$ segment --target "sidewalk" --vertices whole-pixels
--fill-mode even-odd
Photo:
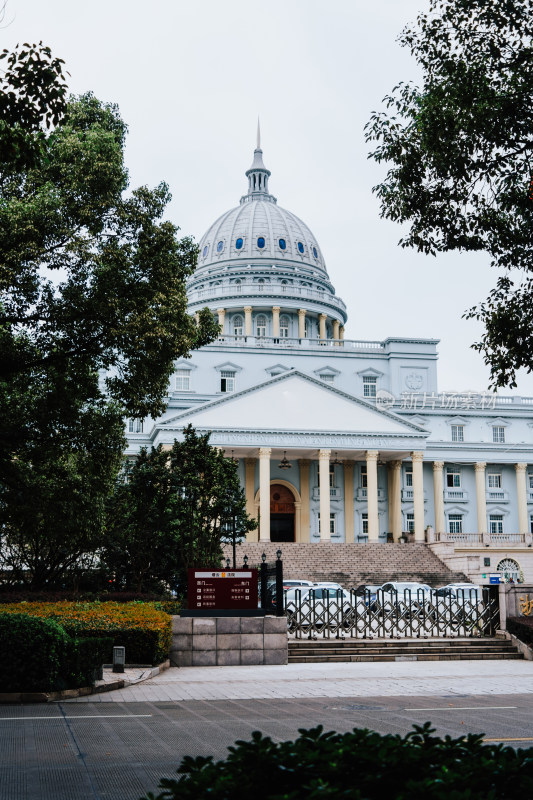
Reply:
[[[68,702],[151,702],[164,701],[331,697],[465,695],[520,694],[533,693],[533,661],[470,660],[442,662],[392,662],[320,664],[293,664],[281,666],[198,667],[171,668],[156,676],[121,689],[78,699]]]

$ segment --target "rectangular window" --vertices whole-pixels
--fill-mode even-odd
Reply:
[[[528,478],[529,488],[532,489],[533,489],[533,474],[531,473],[528,474]]]
[[[321,380],[327,383],[333,384],[334,382],[334,375],[328,374],[321,374],[320,376]]]
[[[503,515],[490,515],[489,519],[489,523],[490,533],[493,534],[503,533]]]
[[[235,372],[222,370],[221,373],[221,386],[220,391],[226,393],[230,393],[235,391]]]
[[[361,487],[363,488],[367,488],[367,468],[365,463],[361,467]]]
[[[330,534],[335,534],[336,532],[336,516],[334,513],[330,513]],[[318,524],[319,534],[321,529],[320,516],[320,511],[318,514]]]
[[[413,474],[411,469],[407,470],[406,468],[405,473],[405,486],[409,488],[413,486]]]
[[[414,527],[415,523],[414,518],[414,513],[407,513],[406,516],[406,520],[407,532],[413,533],[414,531]]]
[[[128,419],[128,433],[143,433],[143,419]]]
[[[177,369],[175,372],[175,391],[190,391],[190,370],[186,369]]]
[[[329,486],[333,488],[334,487],[336,486],[335,477],[335,466],[332,464],[330,464],[329,469]]]
[[[501,474],[497,473],[488,473],[488,489],[500,489],[502,485],[502,478]]]
[[[362,513],[361,517],[362,519],[362,534],[368,534],[368,513]]]
[[[377,378],[373,376],[363,376],[363,396],[370,398],[376,398]]]
[[[447,488],[461,488],[461,475],[459,471],[452,469],[448,469],[447,474]]]
[[[449,533],[462,533],[462,522],[463,516],[460,514],[450,514],[448,518],[449,522]]]
[[[451,425],[451,431],[452,441],[457,442],[464,442],[464,425]]]
[[[505,443],[505,428],[502,426],[493,426],[493,442],[498,443]]]

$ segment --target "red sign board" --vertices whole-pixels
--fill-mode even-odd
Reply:
[[[258,609],[258,580],[257,569],[226,570],[188,569],[188,609],[221,609]]]

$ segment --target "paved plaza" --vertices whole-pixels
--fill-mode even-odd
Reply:
[[[148,791],[156,791],[160,777],[173,775],[184,756],[212,755],[217,759],[227,756],[227,747],[239,739],[249,739],[256,729],[277,740],[297,737],[299,728],[310,728],[322,723],[325,729],[343,731],[364,726],[382,733],[407,733],[413,725],[431,721],[439,735],[458,736],[469,732],[484,733],[487,740],[519,747],[533,747],[533,661],[474,661],[466,662],[424,662],[308,664],[268,667],[227,667],[170,669],[155,677],[109,693],[49,704],[0,706],[0,800],[137,800]],[[140,672],[128,671],[127,679],[138,679]]]

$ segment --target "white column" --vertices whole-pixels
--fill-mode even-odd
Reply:
[[[273,321],[273,337],[278,338],[280,334],[280,308],[281,307],[277,306],[272,307]]]
[[[252,308],[253,307],[249,306],[244,307],[245,317],[245,336],[252,336]]]
[[[486,464],[485,462],[478,462],[474,464],[475,472],[476,493],[477,511],[477,519],[478,533],[482,534],[487,532],[487,520],[486,497],[485,472]]]
[[[224,333],[225,313],[225,309],[223,308],[219,308],[218,310],[217,308],[218,319],[218,323],[220,327],[220,333],[222,334]]]
[[[339,338],[340,340],[344,340],[344,335],[345,331],[344,326],[340,326],[339,331]]]
[[[338,341],[339,337],[339,328],[340,324],[338,320],[333,320],[332,324],[333,332],[333,339]]]
[[[325,314],[320,314],[319,317],[319,337],[321,340],[326,339],[326,323],[327,315]]]
[[[378,492],[377,467],[378,451],[366,451],[367,482],[368,522],[368,542],[379,542]]]
[[[401,473],[402,461],[398,460],[389,463],[391,477],[389,502],[390,510],[391,529],[394,541],[397,542],[402,534],[401,499]]]
[[[259,448],[259,473],[260,495],[260,518],[259,541],[270,541],[270,462],[271,448]]]
[[[424,501],[423,478],[423,461],[424,453],[419,451],[411,453],[412,462],[413,480],[414,510],[414,524],[415,542],[423,542],[425,538],[424,533]]]
[[[527,463],[517,463],[515,465],[517,488],[518,520],[519,530],[520,535],[529,533],[528,524],[527,499],[526,473],[527,467]]]
[[[298,309],[298,327],[299,325],[298,333],[298,337],[301,339],[305,338],[305,325],[306,309]]]
[[[306,542],[310,542],[310,483],[309,475],[310,471],[310,460],[306,459],[299,460],[300,476],[300,492],[302,504],[301,509],[301,527],[300,531],[301,541]]]
[[[444,462],[440,461],[434,461],[433,466],[434,505],[435,509],[435,531],[438,533],[445,533],[445,528],[444,506],[443,493],[443,474]]]
[[[319,472],[320,494],[320,541],[330,541],[330,497],[329,474],[329,467],[331,450],[322,448],[319,452]]]

